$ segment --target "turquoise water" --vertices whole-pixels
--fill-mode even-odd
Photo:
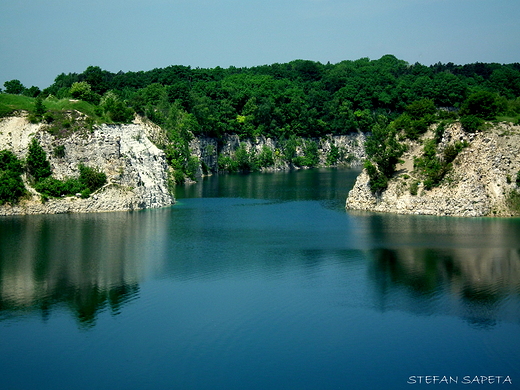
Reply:
[[[520,389],[520,219],[473,219],[391,215],[346,212],[343,204],[358,171],[332,169],[266,174],[215,176],[177,192],[178,204],[170,208],[127,213],[14,217],[0,218],[0,389],[404,389],[417,387],[482,388]],[[489,384],[491,376],[502,376]],[[445,376],[451,383],[439,382]]]

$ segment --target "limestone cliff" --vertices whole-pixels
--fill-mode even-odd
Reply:
[[[203,137],[194,137],[190,144],[191,155],[195,156],[210,170],[214,172],[218,171],[218,159],[219,155],[232,156],[242,143],[249,153],[254,152],[259,154],[264,146],[268,148],[273,152],[275,158],[275,164],[271,167],[263,170],[272,171],[276,171],[294,169],[295,167],[291,165],[281,156],[278,159],[276,156],[281,155],[283,149],[282,143],[279,139],[262,136],[249,138],[231,134],[223,136],[220,144],[215,138]],[[319,161],[318,166],[322,167],[327,166],[327,157],[331,151],[332,147],[336,147],[340,152],[341,156],[337,161],[336,165],[360,166],[366,157],[364,147],[365,137],[364,133],[359,132],[347,135],[331,135],[318,139],[312,140],[317,143]],[[305,154],[301,144],[296,148],[296,155],[301,156]],[[300,141],[305,142],[305,139],[301,138]]]
[[[151,142],[148,136],[151,129],[142,123],[123,125],[103,125],[94,127],[91,132],[76,132],[64,138],[56,137],[47,132],[43,124],[31,124],[24,115],[0,119],[0,149],[9,149],[22,158],[26,156],[30,140],[35,136],[46,152],[55,178],[60,179],[78,176],[78,164],[82,163],[86,165],[98,168],[107,175],[107,184],[86,199],[82,199],[74,196],[48,200],[43,203],[39,194],[27,185],[30,195],[15,205],[0,206],[0,215],[30,214],[113,211],[163,207],[174,203],[174,199],[168,190],[167,165],[164,153]],[[56,157],[53,150],[58,146],[63,146],[65,151],[64,156]]]
[[[404,163],[397,166],[397,172],[390,181],[388,187],[382,194],[374,195],[369,188],[369,178],[365,170],[358,177],[354,187],[347,196],[346,207],[350,209],[407,214],[417,214],[447,216],[513,216],[516,212],[509,207],[508,196],[512,190],[517,191],[515,179],[520,167],[520,127],[507,124],[499,124],[474,134],[465,133],[460,124],[456,123],[447,128],[439,145],[441,150],[454,141],[466,141],[469,145],[461,151],[452,163],[452,168],[438,187],[426,190],[421,182],[421,178],[413,168],[413,160],[422,154],[421,142],[409,143],[409,150],[403,157]],[[419,183],[416,196],[409,188],[414,182]],[[423,138],[433,137],[430,131]]]

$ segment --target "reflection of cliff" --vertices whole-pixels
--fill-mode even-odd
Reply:
[[[55,307],[68,307],[83,324],[92,324],[100,311],[108,308],[116,315],[120,308],[138,294],[140,280],[147,274],[141,261],[142,257],[159,248],[153,243],[160,233],[163,212],[145,214],[126,213],[16,217],[2,220],[0,226],[0,318],[28,312],[40,312],[44,318]]]
[[[292,171],[284,174],[270,173],[254,173],[246,175],[239,174],[223,175],[216,175],[203,179],[203,185],[194,185],[178,189],[177,197],[181,199],[191,197],[235,197],[259,199],[288,200],[323,200],[342,199],[344,195],[352,186],[359,172],[355,170],[342,170],[322,168],[317,175],[315,170]]]
[[[405,249],[378,249],[371,251],[373,262],[371,272],[372,279],[377,283],[378,303],[382,309],[391,308],[408,310],[419,307],[426,314],[450,314],[459,316],[477,325],[492,325],[498,320],[519,320],[520,311],[520,249],[443,249],[407,248]],[[419,299],[423,304],[417,305]],[[504,318],[506,311],[508,316]],[[509,307],[508,311],[503,309]]]
[[[365,247],[373,261],[370,276],[375,283],[378,291],[377,301],[382,310],[393,308],[410,311],[421,311],[426,314],[434,313],[455,315],[479,324],[490,324],[499,319],[517,321],[520,316],[520,247],[517,240],[520,235],[520,220],[450,218],[377,214],[358,219],[363,222],[359,228],[369,232]],[[510,314],[506,315],[506,305]],[[516,317],[510,315],[515,312]]]

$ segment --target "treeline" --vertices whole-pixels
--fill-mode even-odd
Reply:
[[[447,120],[460,120],[467,131],[477,131],[485,120],[503,119],[518,122],[520,117],[520,64],[479,63],[458,65],[452,63],[427,66],[418,63],[411,65],[389,54],[375,61],[365,58],[333,64],[303,60],[246,68],[237,67],[204,69],[178,65],[147,71],[113,73],[91,65],[83,73],[59,74],[52,85],[42,91],[35,87],[26,88],[18,79],[4,82],[6,96],[23,95],[36,98],[30,120],[47,122],[48,129],[56,134],[102,122],[127,123],[132,121],[136,113],[145,116],[163,128],[167,136],[165,144],[160,145],[176,175],[175,182],[183,182],[185,176],[192,177],[200,163],[190,152],[189,143],[193,136],[209,136],[221,141],[223,134],[237,134],[242,137],[266,136],[276,138],[286,146],[281,152],[284,160],[293,165],[313,166],[315,160],[311,142],[305,142],[305,156],[296,156],[291,149],[297,137],[316,139],[328,135],[340,135],[359,131],[372,133],[367,142],[368,166],[373,192],[384,190],[403,151],[397,138],[418,139],[432,123]],[[219,169],[230,171],[269,167],[272,159],[268,154],[248,155],[240,148],[231,156],[219,156]],[[51,108],[70,105],[71,98],[76,108],[82,106],[87,118],[86,125],[74,123],[58,109]],[[16,104],[0,103],[0,117],[13,111]],[[431,182],[436,183],[442,175],[436,175]]]
[[[344,134],[355,131],[369,131],[381,116],[393,121],[414,102],[429,98],[436,107],[452,111],[462,107],[464,103],[472,94],[482,91],[494,93],[502,114],[516,116],[520,111],[520,64],[479,63],[458,65],[452,63],[427,66],[417,63],[412,65],[391,55],[387,55],[377,60],[362,59],[331,64],[303,60],[246,68],[223,68],[203,69],[177,65],[148,71],[113,73],[92,65],[82,73],[59,74],[52,85],[40,92],[36,87],[25,88],[17,79],[4,83],[5,92],[26,94],[32,96],[82,99],[100,107],[115,122],[127,122],[134,112],[146,116],[161,126],[179,125],[179,117],[184,118],[182,124],[194,134],[220,137],[227,132],[247,136],[263,135],[284,138],[294,135],[306,137],[320,137],[326,134]]]

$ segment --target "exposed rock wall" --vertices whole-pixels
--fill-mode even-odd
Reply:
[[[277,154],[280,155],[283,148],[281,141],[263,136],[251,138],[241,138],[237,135],[225,135],[220,144],[214,138],[202,137],[195,137],[190,144],[191,152],[212,171],[218,171],[218,155],[232,155],[243,143],[248,152],[256,151],[257,155],[265,145],[272,150],[275,156],[275,166],[270,169],[275,170],[288,170],[292,168],[287,162],[276,158]],[[329,136],[315,140],[318,144],[319,166],[327,166],[327,158],[333,145],[339,148],[343,156],[338,160],[338,165],[360,166],[365,158],[364,141],[365,143],[365,134],[361,133],[336,136]],[[304,152],[302,146],[299,146],[296,151],[298,155],[303,155]]]
[[[410,194],[410,183],[418,178],[413,171],[413,157],[419,157],[422,152],[422,146],[416,143],[410,145],[410,152],[404,156],[404,163],[397,167],[397,172],[390,182],[388,188],[380,195],[373,195],[369,188],[369,178],[365,170],[358,177],[354,187],[347,196],[346,207],[350,209],[407,214],[417,214],[447,216],[510,216],[514,215],[507,205],[507,197],[510,191],[516,188],[515,179],[520,167],[520,126],[501,124],[482,132],[467,135],[461,128],[460,124],[455,124],[446,130],[440,145],[440,150],[455,140],[469,142],[469,146],[462,150],[453,162],[453,168],[438,187],[426,191],[420,183],[417,195]]]
[[[30,124],[24,117],[3,118],[0,122],[0,149],[9,149],[20,157],[26,157],[31,138],[36,137],[46,152],[55,178],[62,179],[79,176],[78,164],[82,163],[88,166],[97,167],[107,175],[107,184],[87,199],[68,197],[60,199],[50,199],[43,204],[38,193],[29,188],[31,195],[14,206],[6,205],[0,207],[0,215],[112,211],[162,207],[174,204],[174,199],[168,190],[167,179],[168,169],[164,153],[151,142],[146,133],[151,130],[142,124],[118,125],[104,125],[95,127],[91,133],[75,133],[65,138],[56,138],[47,132],[41,124]],[[65,157],[59,158],[54,156],[54,148],[62,144],[65,149]]]

